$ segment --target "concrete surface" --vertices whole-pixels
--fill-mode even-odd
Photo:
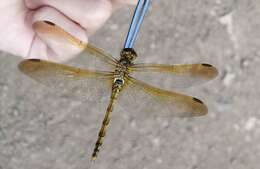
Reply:
[[[143,26],[141,34],[136,45],[136,49],[140,56],[137,61],[165,63],[184,63],[207,62],[218,67],[220,74],[216,80],[202,86],[194,87],[184,91],[205,101],[209,108],[209,113],[206,117],[191,119],[133,118],[125,112],[115,112],[103,147],[97,161],[91,164],[89,159],[104,112],[104,106],[93,102],[82,103],[65,95],[59,95],[21,74],[16,67],[21,59],[1,52],[0,73],[0,169],[84,169],[88,168],[103,169],[156,169],[160,168],[165,169],[258,169],[260,165],[260,111],[259,107],[260,93],[260,1],[256,0],[169,0],[159,1],[155,0]],[[92,42],[117,56],[122,45],[129,25],[129,8],[126,7],[116,12],[106,25],[91,38]]]

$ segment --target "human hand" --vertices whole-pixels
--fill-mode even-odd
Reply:
[[[38,21],[45,20],[53,22],[80,40],[87,43],[88,37],[101,27],[110,16],[113,11],[123,5],[128,4],[135,4],[138,0],[73,0],[75,1],[67,0],[9,0],[9,1],[0,1],[0,38],[1,36],[0,45],[0,50],[16,55],[21,56],[24,58],[36,58],[59,62],[67,60],[79,53],[81,49],[76,50],[72,47],[66,46],[66,49],[61,45],[54,42],[46,36],[41,34],[31,26]]]

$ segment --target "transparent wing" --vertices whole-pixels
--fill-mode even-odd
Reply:
[[[162,117],[188,117],[201,116],[207,114],[207,108],[205,104],[201,101],[199,99],[174,92],[163,90],[149,85],[143,82],[130,77],[127,81],[127,83],[125,87],[119,95],[118,102],[124,110],[128,113],[128,112],[132,115],[136,115],[136,117],[141,117],[141,115],[147,116],[148,115],[152,115]]]
[[[190,64],[172,65],[150,64],[136,64],[130,67],[131,75],[136,78],[158,87],[164,87],[167,89],[181,88],[185,88],[196,85],[201,84],[210,80],[216,77],[218,73],[217,69],[211,65],[207,64]]]
[[[85,65],[88,69],[99,70],[108,70],[106,71],[112,70],[115,68],[117,61],[113,56],[100,49],[89,43],[85,43],[78,39],[74,36],[67,32],[62,28],[55,24],[49,21],[38,21],[33,24],[34,29],[39,33],[48,38],[45,39],[50,39],[54,40],[56,46],[58,45],[63,47],[65,51],[67,45],[75,47],[75,51],[79,51],[82,50],[82,52],[78,55],[80,56],[84,56],[81,58],[81,62],[84,62],[84,67]]]
[[[64,65],[50,62],[36,59],[23,60],[19,65],[19,69],[25,74],[39,82],[51,88],[57,89],[57,92],[64,94],[68,94],[68,96],[73,96],[82,100],[100,100],[104,99],[109,98],[112,82],[113,75],[110,73],[85,70]]]
[[[97,70],[109,71],[114,70],[118,61],[111,55],[107,53],[103,50],[92,45],[93,44],[88,43],[83,51],[79,56],[86,56],[80,58],[86,58],[81,61],[84,62],[84,66],[90,69]],[[103,64],[106,63],[106,65]]]

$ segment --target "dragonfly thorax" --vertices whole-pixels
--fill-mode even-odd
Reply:
[[[113,88],[120,88],[124,85],[125,77],[128,76],[129,72],[128,71],[128,67],[125,65],[123,65],[120,63],[119,62],[115,70],[114,75]]]
[[[125,80],[129,73],[128,68],[132,63],[133,61],[137,56],[136,52],[131,48],[125,48],[121,51],[120,55],[120,59],[117,65],[114,73],[114,77],[113,88],[121,89],[123,87]]]

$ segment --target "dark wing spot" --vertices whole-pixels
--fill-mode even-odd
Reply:
[[[30,61],[35,62],[40,62],[42,60],[38,59],[29,59]]]
[[[209,64],[203,63],[202,66],[209,67],[213,67],[213,66]]]
[[[193,98],[194,101],[201,104],[204,104],[202,101],[196,98]]]
[[[56,25],[52,22],[44,20],[44,22],[50,25],[54,26]]]

